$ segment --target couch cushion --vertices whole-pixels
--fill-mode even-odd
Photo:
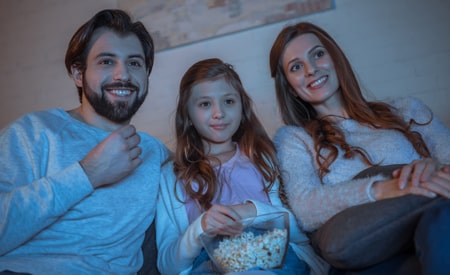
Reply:
[[[147,230],[146,232],[144,241],[142,246],[144,261],[142,268],[139,270],[138,275],[158,275],[160,274],[157,268],[157,251],[156,240],[155,223],[153,222]]]

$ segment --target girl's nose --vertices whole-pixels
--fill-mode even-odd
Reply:
[[[214,109],[213,117],[216,119],[222,119],[224,117],[224,113],[220,107],[218,106],[217,105]]]

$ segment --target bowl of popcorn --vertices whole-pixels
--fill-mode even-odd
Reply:
[[[251,270],[259,270],[278,269],[282,267],[284,262],[289,240],[289,217],[287,212],[275,212],[237,221],[241,225],[243,229],[241,233],[233,236],[219,235],[213,235],[208,232],[201,234],[200,239],[211,260],[220,273],[239,272]]]

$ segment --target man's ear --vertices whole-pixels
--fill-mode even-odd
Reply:
[[[82,87],[83,83],[83,72],[76,66],[72,65],[71,67],[71,71],[72,77],[77,87]]]

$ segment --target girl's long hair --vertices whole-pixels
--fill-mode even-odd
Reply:
[[[419,154],[424,157],[430,157],[429,151],[420,134],[411,130],[411,124],[420,124],[412,119],[407,123],[398,115],[393,107],[383,102],[369,102],[365,100],[354,72],[346,56],[331,36],[318,26],[307,22],[302,22],[286,27],[279,33],[271,49],[270,56],[270,63],[271,75],[274,79],[277,101],[284,124],[302,127],[313,137],[316,153],[316,160],[319,166],[319,174],[322,178],[329,170],[330,165],[335,161],[338,155],[338,148],[343,149],[345,158],[352,158],[359,154],[368,164],[373,164],[363,149],[350,146],[346,141],[343,133],[327,118],[319,118],[315,110],[310,103],[306,102],[298,97],[286,78],[282,65],[282,57],[287,44],[295,38],[306,33],[314,34],[318,38],[330,55],[335,66],[340,87],[339,87],[344,107],[350,118],[360,123],[366,124],[377,129],[392,129],[401,132],[411,143]]]
[[[253,163],[269,184],[265,187],[266,193],[279,177],[279,170],[276,158],[275,147],[253,110],[251,99],[244,89],[240,78],[231,65],[225,63],[219,59],[214,58],[200,61],[191,66],[183,76],[180,84],[178,101],[175,119],[176,141],[176,148],[174,156],[174,170],[178,182],[184,182],[187,196],[198,201],[203,210],[211,208],[211,203],[217,192],[221,191],[217,183],[217,178],[203,147],[202,138],[190,122],[187,105],[193,86],[201,82],[215,80],[223,78],[239,93],[242,103],[242,120],[236,133],[232,136],[232,140],[238,144],[239,148]],[[198,185],[196,189],[194,182]]]

